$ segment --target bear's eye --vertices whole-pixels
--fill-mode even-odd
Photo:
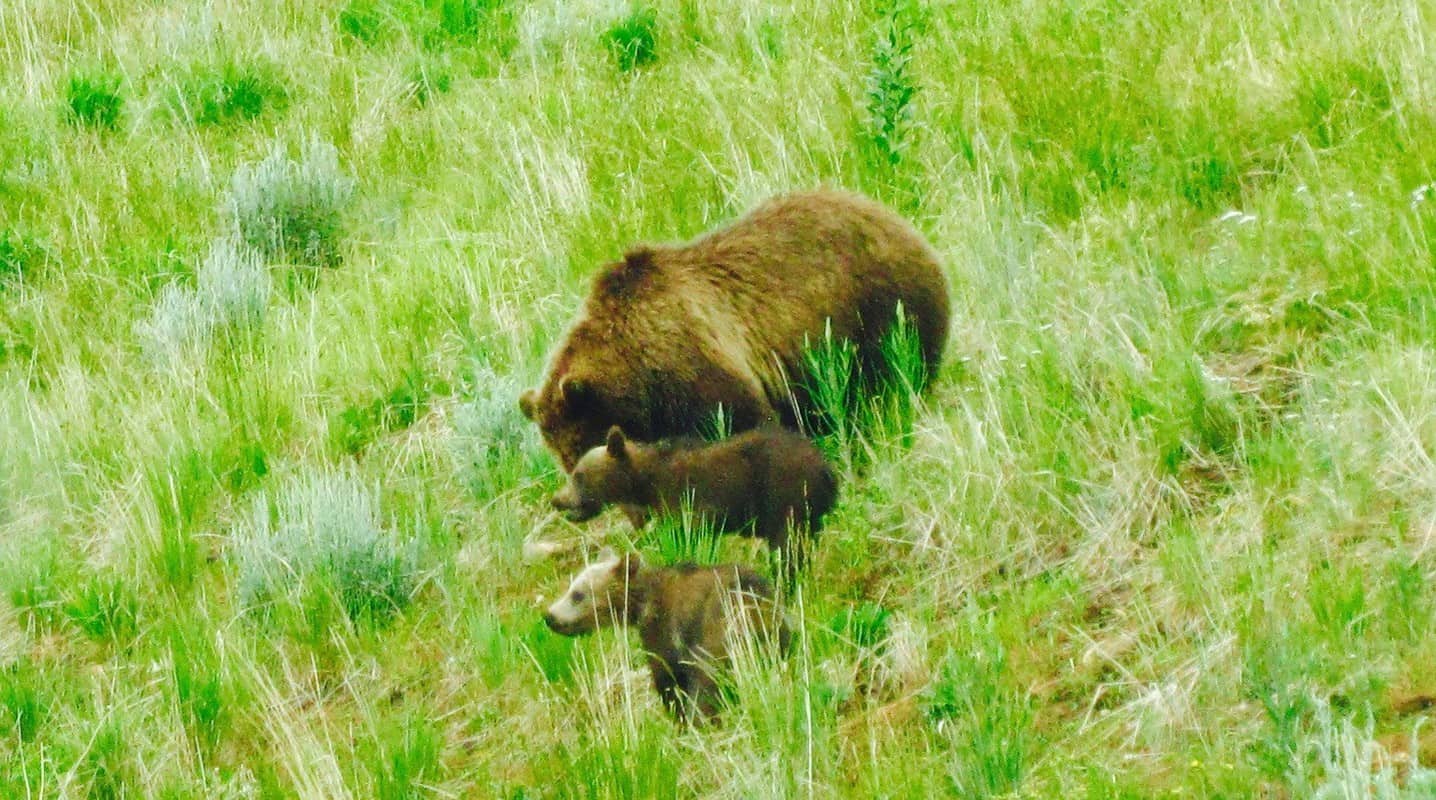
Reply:
[[[585,593],[581,591],[576,591],[571,594],[572,600],[575,604],[580,603],[584,601],[586,597]]]

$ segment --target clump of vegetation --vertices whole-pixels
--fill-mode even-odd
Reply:
[[[380,524],[377,491],[345,472],[303,474],[282,485],[276,492],[258,492],[248,520],[236,533],[237,584],[241,606],[260,616],[272,616],[295,623],[300,630],[317,633],[337,618],[355,622],[382,623],[408,605],[418,580],[417,553]]]
[[[652,7],[641,5],[634,8],[624,17],[603,33],[603,42],[621,72],[627,72],[653,64],[658,60],[657,39],[657,13]]]
[[[408,76],[408,91],[414,102],[421,107],[425,106],[438,94],[447,93],[452,87],[453,80],[452,69],[445,58],[421,58],[411,69]]]
[[[348,406],[329,420],[329,436],[332,444],[344,453],[357,454],[379,437],[411,426],[428,409],[431,398],[447,389],[426,376],[420,364],[410,365],[391,389],[383,395],[367,402]]]
[[[39,243],[11,229],[0,230],[0,289],[22,282],[34,274],[47,259],[46,249]]]
[[[524,418],[515,401],[523,388],[514,376],[497,374],[488,364],[479,364],[466,384],[467,399],[455,408],[453,418],[452,453],[466,487],[477,498],[488,499],[519,484],[525,477],[541,473],[547,460],[534,425]]]
[[[417,42],[429,51],[454,48],[489,49],[502,57],[511,45],[511,16],[507,9],[507,0],[352,0],[339,12],[338,27],[346,35],[367,45],[375,46],[397,39],[405,38]]]
[[[682,563],[715,564],[722,560],[724,541],[722,532],[693,513],[690,505],[686,503],[677,513],[658,516],[645,537],[653,542],[655,547],[655,564],[678,564]]]
[[[1032,713],[1028,699],[1005,685],[1006,657],[1000,644],[993,643],[985,652],[970,654],[949,654],[927,695],[925,709],[928,718],[950,745],[951,758],[949,772],[952,788],[962,797],[1001,797],[1019,788],[1034,759],[1035,736],[1032,727]]]
[[[212,749],[228,729],[233,712],[234,689],[226,679],[225,670],[213,643],[190,629],[177,625],[170,633],[168,644],[174,693],[187,725],[195,740]]]
[[[194,77],[182,87],[177,101],[189,118],[200,125],[220,125],[251,120],[258,117],[267,110],[280,111],[288,104],[288,93],[272,67],[228,64],[203,71]]]
[[[22,742],[28,742],[34,739],[48,717],[53,700],[42,670],[29,658],[22,658],[0,667],[0,730]]]
[[[111,573],[94,574],[74,587],[74,594],[64,602],[63,612],[78,629],[94,641],[115,643],[129,639],[137,632],[139,611],[134,587],[119,576]]]
[[[224,236],[214,240],[197,273],[197,292],[201,301],[210,312],[211,325],[217,327],[249,328],[262,324],[267,308],[271,282],[268,270],[255,251],[243,245],[234,237]]]
[[[921,392],[929,380],[919,337],[900,304],[893,327],[885,335],[876,356],[881,363],[864,363],[855,345],[845,338],[835,337],[829,325],[820,341],[807,343],[805,358],[808,373],[802,387],[814,409],[807,422],[827,456],[848,467],[869,461],[888,445],[909,445],[921,402]]]
[[[894,167],[900,164],[910,143],[914,115],[913,102],[918,89],[910,69],[913,26],[901,0],[889,0],[885,5],[879,34],[872,53],[872,63],[865,79],[865,133],[880,157],[890,166]]]
[[[106,131],[117,128],[122,116],[125,100],[121,92],[121,78],[116,75],[96,72],[75,74],[69,80],[66,93],[66,114],[72,123]]]
[[[333,266],[341,260],[344,234],[344,215],[354,195],[354,180],[340,168],[337,151],[332,145],[311,138],[303,145],[298,160],[291,159],[282,147],[276,147],[260,162],[240,167],[233,177],[223,208],[242,242],[261,253],[266,259],[310,266]]]
[[[375,785],[375,796],[383,800],[401,800],[426,795],[425,789],[441,771],[440,757],[443,750],[442,730],[432,721],[419,714],[409,714],[384,731],[374,749],[374,758],[370,759]]]
[[[184,353],[196,347],[205,340],[210,329],[208,312],[197,293],[180,284],[169,284],[162,289],[148,316],[135,324],[135,332],[143,350],[154,363],[164,365],[176,363]]]
[[[171,363],[188,349],[202,346],[214,332],[230,330],[240,331],[260,327],[267,308],[271,280],[268,271],[256,253],[231,236],[216,238],[196,272],[196,288],[190,289],[179,284],[171,284],[164,287],[148,318],[137,324],[137,333],[146,352],[158,363]]]

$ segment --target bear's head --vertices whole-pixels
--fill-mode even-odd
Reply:
[[[604,548],[596,561],[585,567],[571,582],[565,594],[550,605],[542,615],[550,630],[565,636],[583,635],[629,617],[628,592],[643,565],[642,557],[635,553],[620,556],[610,548]]]
[[[551,498],[553,507],[564,512],[570,521],[583,522],[597,516],[606,505],[613,503],[632,503],[636,498],[638,477],[634,462],[634,445],[630,444],[619,426],[612,426],[609,430],[604,444],[590,449],[580,457],[572,469],[564,486]]]
[[[579,377],[564,377],[546,382],[540,389],[527,389],[519,397],[519,407],[524,416],[538,424],[545,443],[558,458],[565,472],[571,472],[579,457],[587,450],[603,440],[604,431],[612,421],[607,419],[603,409],[605,405],[595,382]]]

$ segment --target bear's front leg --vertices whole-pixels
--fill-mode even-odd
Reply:
[[[676,675],[665,660],[657,657],[650,657],[648,662],[654,686],[658,693],[668,713],[681,723],[686,717],[686,697],[678,675]]]
[[[650,511],[645,507],[640,505],[626,504],[619,504],[620,509],[628,519],[635,530],[640,532],[645,527],[650,517]]]

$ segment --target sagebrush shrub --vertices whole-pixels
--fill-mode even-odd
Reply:
[[[157,362],[170,363],[188,347],[203,345],[216,330],[253,328],[263,323],[271,283],[268,271],[256,253],[232,237],[216,238],[196,272],[196,288],[192,289],[172,283],[163,289],[148,318],[137,325],[136,330],[145,351]]]
[[[215,239],[197,273],[197,292],[207,312],[212,326],[255,327],[262,322],[266,311],[271,282],[269,274],[258,253],[242,244],[234,237],[227,236]]]
[[[262,491],[255,497],[250,518],[236,535],[239,600],[243,608],[263,614],[286,606],[306,622],[320,621],[335,607],[352,621],[382,621],[406,606],[417,583],[417,557],[411,546],[402,545],[394,534],[380,525],[377,491],[346,473],[307,473],[287,482],[272,494]]]
[[[209,332],[208,314],[197,292],[177,284],[170,284],[163,288],[148,317],[138,322],[135,327],[135,333],[145,354],[155,362],[162,365],[174,363],[188,348],[204,340]]]
[[[341,259],[344,214],[354,195],[354,180],[340,168],[337,150],[330,144],[312,138],[303,146],[298,160],[291,159],[282,147],[277,147],[260,162],[240,167],[233,177],[224,209],[241,241],[259,252],[268,259],[313,266],[333,266]]]
[[[466,485],[477,497],[491,497],[514,485],[525,476],[539,473],[544,455],[535,426],[522,416],[515,401],[523,387],[512,376],[501,376],[486,365],[477,366],[468,391],[469,398],[455,409],[453,417],[453,434],[451,451]]]

